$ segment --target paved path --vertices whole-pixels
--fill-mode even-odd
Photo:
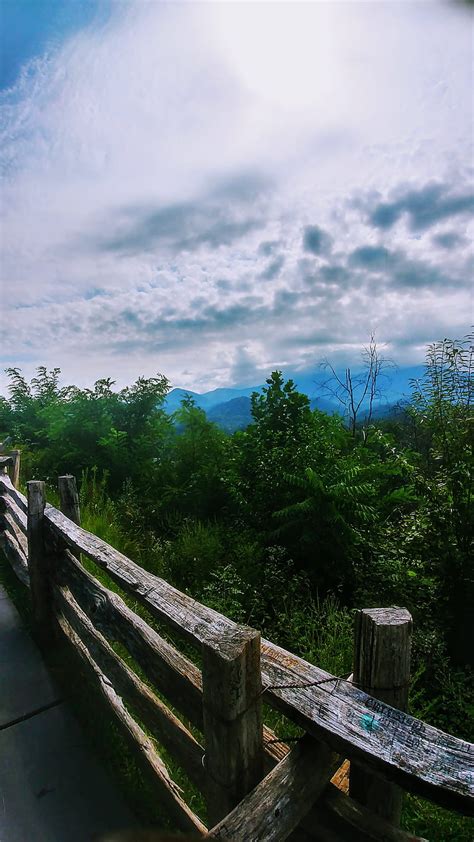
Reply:
[[[92,754],[74,717],[50,678],[37,648],[23,626],[20,617],[4,590],[0,585],[0,842],[87,842],[107,831],[133,826],[136,822]]]

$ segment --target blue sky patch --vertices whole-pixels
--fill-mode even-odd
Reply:
[[[23,67],[31,60],[39,57],[44,53],[58,48],[65,39],[79,30],[90,25],[105,22],[110,14],[112,0],[2,0],[0,16],[2,35],[2,48],[0,52],[0,89],[10,88],[16,81]]]

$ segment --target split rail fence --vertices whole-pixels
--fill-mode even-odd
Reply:
[[[403,842],[416,839],[399,828],[402,791],[407,790],[455,811],[474,815],[474,745],[445,733],[407,714],[411,628],[411,615],[403,608],[374,609],[357,612],[353,675],[343,681],[262,638],[257,630],[238,624],[198,602],[147,571],[80,526],[80,513],[74,477],[59,477],[61,511],[46,503],[44,482],[29,481],[27,498],[17,488],[19,454],[3,467],[12,475],[0,474],[1,546],[19,580],[30,589],[34,621],[43,646],[48,646],[58,634],[73,648],[110,708],[130,750],[176,827],[208,838],[238,842],[372,839]],[[81,557],[89,559],[157,620],[200,651],[201,669],[133,611],[116,592],[105,586],[82,565]],[[157,744],[164,747],[206,799],[208,828],[191,809],[160,756]],[[282,713],[305,731],[291,748],[262,723],[262,702]],[[118,642],[127,649],[147,683],[132,670],[112,647]]]

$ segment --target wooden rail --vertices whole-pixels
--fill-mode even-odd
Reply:
[[[21,451],[16,449],[5,453],[6,448],[11,442],[11,437],[9,437],[0,443],[0,474],[5,474],[9,475],[13,485],[16,489],[19,483],[20,469],[20,463]]]
[[[232,840],[285,840],[297,829],[298,839],[351,839],[357,832],[366,838],[402,842],[415,838],[398,829],[401,789],[418,793],[436,803],[467,814],[474,814],[474,745],[436,729],[399,709],[406,705],[411,619],[405,609],[378,609],[359,612],[355,648],[355,683],[333,676],[264,639],[254,630],[236,623],[200,603],[145,570],[82,527],[73,477],[60,478],[61,512],[45,502],[43,482],[29,482],[27,499],[6,475],[0,474],[0,543],[19,580],[30,588],[33,612],[41,642],[47,646],[57,634],[72,648],[108,705],[129,748],[178,828],[204,835],[207,827],[188,805],[159,754],[161,744],[206,798],[210,838]],[[91,560],[163,626],[179,633],[200,654],[202,670],[139,616],[118,595],[83,567],[81,555]],[[305,730],[305,735],[291,751],[262,722],[262,701],[279,710]],[[351,761],[350,796],[336,787],[334,774],[345,758]],[[133,659],[127,664],[114,648],[119,642]]]

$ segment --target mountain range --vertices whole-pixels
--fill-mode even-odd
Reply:
[[[166,399],[164,408],[170,414],[177,410],[186,396],[191,396],[198,407],[204,410],[209,419],[228,432],[243,429],[251,422],[251,396],[253,392],[262,392],[265,384],[251,387],[247,386],[228,388],[224,387],[201,393],[178,387],[171,390]],[[389,414],[395,405],[408,400],[411,394],[411,382],[422,377],[425,368],[420,365],[391,370],[380,382],[381,396],[374,403],[374,415],[379,418]],[[285,379],[293,379],[298,390],[309,397],[311,406],[329,414],[341,413],[341,405],[336,398],[330,396],[323,385],[328,379],[328,372],[300,371],[282,371]],[[338,371],[338,375],[343,377],[344,372]]]

